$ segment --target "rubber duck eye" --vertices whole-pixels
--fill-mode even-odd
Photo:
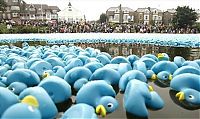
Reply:
[[[189,95],[190,100],[191,99],[194,99],[194,96],[193,95]]]
[[[112,108],[113,106],[113,104],[112,103],[108,103],[107,106],[107,107]]]
[[[167,76],[163,76],[163,78],[167,79]]]

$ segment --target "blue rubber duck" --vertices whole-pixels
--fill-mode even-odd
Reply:
[[[65,82],[66,81],[77,91],[85,84],[87,83],[92,74],[92,73],[88,68],[82,67],[76,67],[72,69],[67,72],[64,78]]]
[[[173,77],[177,76],[178,75],[186,73],[190,73],[200,75],[200,70],[192,66],[184,66],[179,68],[173,73]]]
[[[23,99],[22,99],[21,103],[18,103],[11,106],[4,112],[1,118],[4,119],[15,119],[30,118],[39,119],[43,118],[41,116],[40,110],[39,112],[38,107],[39,106],[38,102],[36,98],[30,95],[28,96],[27,96]]]
[[[133,65],[133,70],[138,70],[142,72],[146,75],[147,75],[147,69],[145,63],[139,60],[138,60],[134,62]]]
[[[181,65],[184,66],[191,66],[195,67],[195,68],[200,70],[200,67],[196,61],[186,61]]]
[[[154,91],[153,92],[153,88],[144,82],[143,82],[139,80],[131,80],[127,85],[124,95],[123,102],[124,100],[124,106],[127,112],[128,112],[134,115],[141,117],[148,117],[148,112],[147,107],[148,105],[148,108],[157,110],[162,108],[164,107],[164,103],[160,96]]]
[[[95,110],[92,106],[82,103],[80,103],[72,106],[66,111],[65,112],[61,118],[62,119],[70,118],[71,119],[98,119],[97,114],[96,116]]]
[[[145,74],[140,71],[136,70],[132,70],[127,72],[123,75],[122,76],[120,79],[119,83],[119,87],[121,91],[125,91],[127,85],[130,80],[139,80],[143,82],[147,82],[147,79],[145,75],[143,75]]]
[[[38,85],[40,81],[40,79],[38,75],[33,71],[28,69],[17,69],[13,71],[8,74],[7,79],[7,83],[10,84],[14,82],[20,82],[26,84],[28,87]]]
[[[167,53],[159,53],[157,56],[159,61],[169,61],[170,58],[169,57]]]
[[[52,65],[52,67],[57,66],[59,66],[64,67],[65,65],[61,59],[57,57],[51,57],[49,58],[43,59]]]
[[[102,67],[104,68],[100,68],[95,71],[91,76],[89,80],[91,81],[92,80],[103,80],[107,82],[108,84],[113,85],[117,85],[119,82],[119,80],[121,76],[116,70],[108,68]]]
[[[94,107],[96,111],[96,113],[102,115],[104,117],[108,113],[114,112],[118,107],[118,103],[116,99],[114,98],[116,95],[115,91],[114,90],[111,85],[110,85],[106,82],[102,80],[96,80],[98,81],[93,81],[89,82],[82,87],[78,92],[76,98],[76,102],[77,104],[82,103],[84,103]]]
[[[55,76],[48,76],[42,80],[38,86],[43,88],[49,95],[54,102],[55,103],[59,103],[63,102],[71,97],[71,86],[63,79],[59,77]]]
[[[195,59],[197,60],[193,60],[199,65],[200,68],[200,59]]]
[[[113,69],[119,72],[121,76],[125,73],[131,70],[132,70],[132,68],[130,64],[128,63],[122,63],[118,64],[108,64],[104,66],[104,68],[108,68]]]
[[[121,56],[116,56],[118,57],[114,57],[111,61],[110,63],[113,64],[128,63],[130,63],[125,57]]]
[[[27,88],[27,85],[23,83],[19,82],[14,82],[10,84],[7,88],[13,92],[14,94],[19,95],[23,90]]]
[[[10,106],[19,102],[18,96],[17,96],[12,92],[6,88],[2,87],[0,87],[0,107],[1,105],[0,112],[0,118],[1,116],[6,109],[10,107]]]
[[[34,62],[30,67],[30,71],[31,70],[37,73],[38,75],[38,76],[42,77],[43,73],[47,70],[52,70],[52,65],[49,63],[43,60],[42,61],[38,61]]]
[[[71,69],[75,67],[79,67],[84,65],[83,64],[82,60],[81,60],[77,58],[74,58],[70,59],[67,63],[66,61],[66,66],[64,68],[67,73],[70,69]]]
[[[96,71],[98,69],[103,67],[104,65],[98,62],[91,62],[83,66],[89,69],[92,73]]]
[[[132,64],[136,61],[140,59],[137,55],[129,55],[127,58],[128,61]]]
[[[180,91],[176,94],[176,98],[177,97],[179,101],[184,101],[184,100],[188,102],[189,104],[196,105],[200,106],[200,75],[189,73],[184,73],[179,75],[178,75],[174,77],[170,84],[171,89],[176,91]]]
[[[61,78],[65,78],[64,77],[66,73],[65,69],[63,67],[59,66],[56,66],[51,69],[53,70],[47,70],[43,73],[42,77],[46,77],[45,76],[47,72],[52,76],[57,76]]]
[[[178,67],[174,62],[166,61],[161,61],[157,63],[152,66],[151,70],[156,74],[157,74],[157,78],[161,81],[171,81],[172,79],[172,75],[178,68]]]
[[[183,63],[186,61],[183,57],[179,56],[175,56],[174,58],[174,62],[179,68],[182,67]]]
[[[104,65],[109,64],[110,64],[110,60],[107,56],[100,54],[102,55],[98,55],[96,58],[100,61],[100,63]]]
[[[42,118],[46,118],[44,119],[49,118],[47,119],[51,118],[55,118],[58,112],[58,111],[56,107],[56,106],[48,94],[42,87],[31,87],[26,89],[20,93],[19,97],[21,100],[25,98],[27,96],[31,95],[36,98],[39,104],[39,108],[38,108],[41,113]]]
[[[157,57],[153,54],[146,54],[142,56],[141,59],[146,58],[150,58],[157,62],[159,61]]]

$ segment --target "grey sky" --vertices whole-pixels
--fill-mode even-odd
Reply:
[[[118,4],[122,4],[122,6],[124,6],[132,8],[134,10],[135,10],[140,7],[151,7],[158,8],[162,10],[171,9],[171,8],[175,8],[178,6],[182,6],[186,5],[191,7],[194,9],[200,9],[200,0],[24,0],[28,3],[41,4],[55,5],[59,7],[62,10],[67,6],[69,1],[72,3],[72,6],[78,9],[83,12],[86,16],[86,19],[89,20],[98,20],[101,13],[105,13],[108,8],[111,7],[116,7],[120,5]]]

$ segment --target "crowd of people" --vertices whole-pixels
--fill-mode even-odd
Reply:
[[[117,24],[99,23],[87,23],[81,24],[77,22],[78,23],[65,23],[64,25],[62,24],[58,32],[63,33],[91,33],[89,32],[98,33],[175,33],[199,33],[197,29],[193,28],[194,29],[189,28],[185,29],[177,29],[171,26],[166,26],[161,24],[157,25],[150,25],[136,24],[138,25],[132,24]]]
[[[25,22],[21,25],[27,26],[42,27],[46,27],[46,30],[50,31],[48,32],[51,33],[169,33],[174,34],[178,33],[181,34],[186,33],[186,34],[190,33],[195,34],[195,33],[199,33],[198,29],[194,28],[181,29],[175,28],[172,26],[168,26],[161,24],[153,25],[135,24],[121,24],[107,23],[89,22],[71,22],[73,23],[65,22],[52,23],[48,22],[27,22],[29,21]],[[8,26],[9,29],[10,27],[10,25],[6,25]]]

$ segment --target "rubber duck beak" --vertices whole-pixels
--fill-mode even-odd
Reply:
[[[161,53],[160,53],[157,55],[158,59],[161,59],[165,56]]]
[[[149,85],[148,88],[150,92],[154,91],[153,87]]]
[[[176,97],[180,100],[178,101],[183,101],[185,99],[184,92],[180,92],[176,94]]]
[[[98,105],[96,108],[96,113],[102,116],[103,117],[107,116],[106,115],[106,110],[104,106],[102,105]]]
[[[45,72],[44,72],[42,76],[43,79],[49,77],[51,75],[49,73]]]
[[[34,107],[37,108],[39,107],[39,104],[36,98],[30,95],[29,95],[25,97],[21,100],[21,103],[24,103]]]
[[[157,76],[158,75],[154,74],[151,76],[151,80],[155,81],[156,79],[157,81]]]
[[[173,78],[171,74],[170,73],[169,77],[170,82]]]

